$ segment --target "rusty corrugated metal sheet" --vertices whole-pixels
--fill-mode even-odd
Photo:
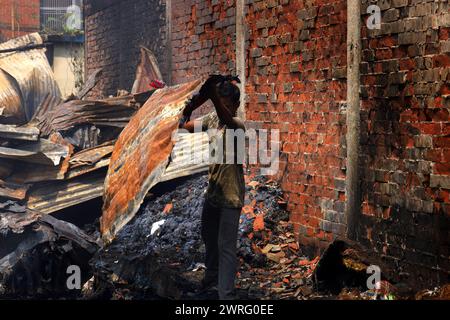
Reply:
[[[43,101],[41,103],[37,108],[32,118],[28,123],[27,125],[34,126],[36,126],[45,119],[49,111],[50,112],[54,108],[63,102],[63,100],[59,97],[52,96],[51,94],[47,94]]]
[[[207,171],[209,167],[208,156],[209,158],[209,138],[207,132],[201,132],[197,133],[183,133],[177,135],[175,144],[171,154],[170,164],[169,164],[160,180],[161,182],[202,172]]]
[[[62,138],[62,137],[59,133],[55,133],[50,136],[48,141],[54,144],[53,148],[49,146],[47,152],[44,148],[43,154],[52,159],[52,163],[46,160],[45,163],[39,162],[41,163],[24,163],[26,162],[20,164],[20,170],[18,170],[6,180],[16,183],[26,184],[27,183],[33,183],[42,181],[61,180],[65,178],[65,174],[69,167],[69,161],[73,152],[73,146]],[[67,153],[60,153],[60,150],[67,150]],[[37,143],[39,143],[46,140],[42,139]],[[57,158],[59,157],[65,158],[61,160]],[[30,159],[26,160],[30,162]],[[53,162],[58,161],[58,163]]]
[[[96,147],[86,149],[81,151],[77,153],[72,156],[69,162],[71,166],[71,168],[75,168],[79,166],[88,165],[92,165],[96,163],[105,157],[112,153],[114,146],[115,141],[110,141],[108,142]]]
[[[26,122],[31,119],[36,109],[46,97],[49,94],[54,97],[61,97],[59,88],[56,82],[51,68],[45,55],[45,49],[40,48],[23,51],[18,51],[0,54],[0,107],[4,108],[2,117],[7,117],[9,122],[20,123]],[[6,49],[10,49],[33,44],[42,44],[43,40],[37,32],[16,38],[0,44],[0,50]]]
[[[109,158],[104,158],[106,159],[101,159],[101,160],[92,165],[88,165],[78,166],[74,168],[69,170],[66,174],[65,178],[67,179],[71,179],[103,168],[109,166],[110,160]]]
[[[53,132],[63,131],[84,125],[91,125],[124,128],[127,124],[131,117],[141,105],[143,105],[151,95],[153,90],[142,93],[104,99],[102,100],[72,100],[58,105],[50,104],[51,105],[43,104],[44,111],[38,110],[37,115],[31,122],[41,130],[42,135],[47,135]]]
[[[0,158],[12,159],[40,164],[57,166],[61,163],[61,158],[65,158],[69,155],[70,151],[68,146],[52,142],[46,139],[40,139],[39,141],[25,143],[12,147],[0,147]]]
[[[29,191],[26,206],[30,209],[42,212],[47,214],[61,210],[102,196],[104,185],[105,172],[102,170],[104,172],[94,172],[90,174],[81,176],[75,179],[38,184],[33,186]]]
[[[28,185],[16,184],[7,182],[0,180],[0,197],[2,197],[15,200],[21,200],[25,199],[26,195],[27,192],[30,186]]]
[[[137,68],[136,73],[135,80],[131,92],[133,93],[142,92],[148,90],[150,85],[151,81],[156,80],[163,80],[155,55],[148,49],[144,47],[141,47],[141,53],[140,62]]]
[[[159,182],[167,166],[173,146],[172,133],[177,129],[181,113],[187,100],[199,89],[203,82],[201,79],[184,84],[157,90],[141,109],[135,114],[120,135],[113,151],[105,183],[104,204],[101,222],[101,231],[104,241],[111,241],[115,235],[136,213],[149,189]]]

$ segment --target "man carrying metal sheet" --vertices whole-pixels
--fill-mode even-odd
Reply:
[[[202,214],[202,236],[206,249],[206,272],[202,284],[204,290],[218,285],[219,299],[233,299],[234,295],[237,260],[236,248],[240,215],[244,202],[245,187],[243,165],[243,161],[239,161],[239,154],[244,152],[244,145],[238,145],[235,140],[238,135],[245,135],[245,127],[243,121],[236,116],[240,103],[240,91],[237,85],[240,81],[237,77],[217,75],[212,75],[205,83],[197,94],[186,104],[180,126],[193,133],[196,127],[210,133],[211,150],[210,155],[209,182]],[[216,111],[197,120],[189,121],[193,111],[210,99],[213,103]],[[224,147],[219,151],[220,146]],[[233,139],[233,144],[229,143]]]

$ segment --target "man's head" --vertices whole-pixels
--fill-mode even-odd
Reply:
[[[222,81],[218,82],[216,85],[216,89],[217,95],[220,100],[227,108],[235,116],[240,104],[240,90],[238,86],[240,82],[239,78],[230,76],[225,76]]]

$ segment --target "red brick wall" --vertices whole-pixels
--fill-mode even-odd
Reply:
[[[448,280],[449,265],[448,236],[450,213],[449,138],[450,134],[449,117],[449,6],[446,1],[393,0],[370,2],[382,8],[382,29],[371,31],[364,26],[367,15],[363,14],[361,80],[361,212],[359,216],[357,240],[376,251],[395,266],[397,271],[419,281],[423,287]],[[338,235],[344,235],[346,151],[346,28],[347,2],[343,0],[246,0],[246,119],[262,127],[281,130],[281,151],[286,167],[282,180],[293,222],[303,250],[316,254]],[[171,20],[172,79],[174,83],[180,83],[215,72],[234,73],[236,69],[235,0],[173,0]],[[114,36],[117,31],[117,19],[124,14],[104,11],[105,16],[96,14],[88,27],[87,42],[95,53],[88,62],[88,68],[102,64],[111,67],[108,89],[121,84],[116,68],[122,63],[108,60],[123,56],[124,48]],[[95,30],[97,39],[91,41],[89,30]],[[363,13],[369,3],[363,0]],[[134,11],[125,15],[129,21]],[[157,21],[164,21],[161,14]]]
[[[224,1],[209,0],[172,0],[172,38],[173,70],[172,77],[174,83],[180,83],[192,80],[200,76],[204,76],[214,72],[231,73],[235,71],[235,0]]]
[[[425,286],[448,279],[450,268],[449,258],[450,202],[450,125],[449,118],[450,96],[449,75],[450,59],[450,9],[448,1],[439,2],[396,0],[392,1],[365,1],[364,13],[368,3],[377,4],[382,8],[382,26],[380,30],[370,30],[363,24],[363,40],[361,136],[362,210],[358,240],[373,248],[398,267],[399,272],[408,272]],[[432,275],[427,275],[431,269],[437,271]]]
[[[283,180],[283,187],[286,192],[293,221],[302,241],[323,247],[332,239],[332,232],[343,235],[344,191],[345,174],[342,169],[344,156],[342,149],[344,116],[340,111],[340,107],[345,98],[346,88],[345,79],[335,79],[336,74],[341,74],[346,60],[345,44],[346,20],[346,10],[345,1],[334,2],[324,5],[307,5],[308,1],[248,1],[247,27],[247,96],[246,114],[247,120],[257,122],[264,127],[281,130],[282,151],[288,158],[287,173]],[[173,79],[176,84],[217,71],[232,74],[235,70],[235,1],[183,1],[177,0],[172,3],[173,8],[172,25]]]
[[[86,61],[87,76],[99,67],[103,70],[99,82],[89,94],[90,97],[102,97],[116,94],[118,89],[131,90],[134,81],[136,69],[140,55],[140,46],[144,46],[150,49],[157,58],[164,80],[167,81],[170,70],[167,41],[168,42],[165,16],[166,12],[165,0],[154,1],[140,0],[91,0],[85,0]]]
[[[235,59],[235,0],[220,1],[216,0],[172,0],[172,80],[174,84],[181,83],[203,76],[218,72],[225,74],[235,73],[236,68]],[[206,105],[195,112],[194,116],[204,113],[211,109],[211,105]]]
[[[3,41],[29,33],[39,31],[40,27],[40,0],[0,0],[0,41]]]
[[[345,72],[346,56],[346,1],[335,1],[273,0],[269,1],[253,1],[249,6],[246,21],[249,27],[250,38],[248,43],[249,47],[247,92],[249,101],[246,112],[248,120],[263,122],[264,127],[281,130],[282,151],[287,157],[287,171],[282,181],[282,186],[286,193],[292,220],[302,243],[322,248],[332,239],[332,234],[343,235],[346,229],[343,223],[345,194],[345,152],[342,145],[345,140],[344,124],[346,115],[341,112],[341,107],[346,98],[346,81],[339,75]]]
[[[449,124],[448,119],[449,15],[448,2],[394,0],[369,2],[382,8],[382,30],[369,32],[365,26],[367,15],[362,16],[363,34],[361,138],[361,212],[358,222],[358,240],[379,253],[402,273],[426,286],[448,279],[449,262],[448,241],[449,219]],[[303,248],[312,253],[324,248],[336,235],[344,235],[346,149],[345,134],[346,102],[346,1],[300,0],[248,0],[246,6],[247,120],[265,128],[280,129],[283,159],[287,159],[287,168],[282,180],[293,222]],[[221,20],[234,16],[226,1],[176,1],[173,13],[173,78],[180,83],[213,71],[232,72],[236,69],[233,63],[235,45],[233,39],[234,26],[223,28]],[[365,13],[369,1],[362,2]]]
[[[247,96],[246,115],[248,120],[266,128],[281,129],[282,151],[288,159],[287,172],[283,180],[283,187],[286,192],[293,221],[302,241],[324,247],[332,238],[332,234],[343,234],[345,230],[343,223],[345,170],[342,143],[344,139],[343,125],[346,119],[339,109],[345,100],[346,88],[345,78],[339,77],[345,69],[346,2],[284,0],[260,1],[248,1],[246,21],[247,27]],[[235,1],[173,0],[172,5],[172,36],[173,70],[172,77],[175,83],[184,82],[217,71],[224,73],[235,73]]]

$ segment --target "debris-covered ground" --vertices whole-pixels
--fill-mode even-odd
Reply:
[[[127,297],[132,298],[146,297],[155,292],[164,297],[204,298],[207,296],[195,294],[204,271],[203,264],[204,246],[200,236],[201,214],[207,182],[207,175],[197,175],[182,182],[171,191],[166,190],[178,182],[158,186],[142,206],[139,214],[121,230],[112,244],[99,252],[92,262],[96,271],[97,285],[104,291],[107,286],[113,298]],[[281,191],[277,184],[262,177],[255,177],[247,185],[246,205],[242,211],[238,249],[240,264],[237,285],[239,295],[243,298],[265,299],[270,298],[299,298],[312,292],[311,274],[317,259],[311,261],[300,255],[291,225],[287,222],[289,215],[285,209]],[[165,289],[159,284],[161,277],[167,281]],[[172,289],[168,282],[173,283]]]
[[[200,234],[201,214],[207,182],[207,175],[197,175],[192,177],[157,186],[148,197],[137,216],[119,232],[116,238],[110,245],[99,251],[91,262],[94,270],[94,280],[83,298],[128,299],[148,299],[165,298],[204,299],[217,298],[214,292],[197,292],[204,272],[203,262],[204,248]],[[312,259],[303,256],[295,238],[280,188],[275,181],[268,180],[264,177],[247,178],[246,206],[242,210],[238,248],[240,264],[237,279],[237,294],[242,299],[384,299],[414,298],[399,295],[394,287],[385,281],[381,290],[365,290],[362,286],[342,289],[340,293],[331,294],[324,290],[319,293],[315,288],[313,281],[314,271],[318,264],[319,256]],[[433,294],[429,292],[422,295],[430,298],[440,296],[439,288]],[[89,232],[96,233],[91,224]]]

